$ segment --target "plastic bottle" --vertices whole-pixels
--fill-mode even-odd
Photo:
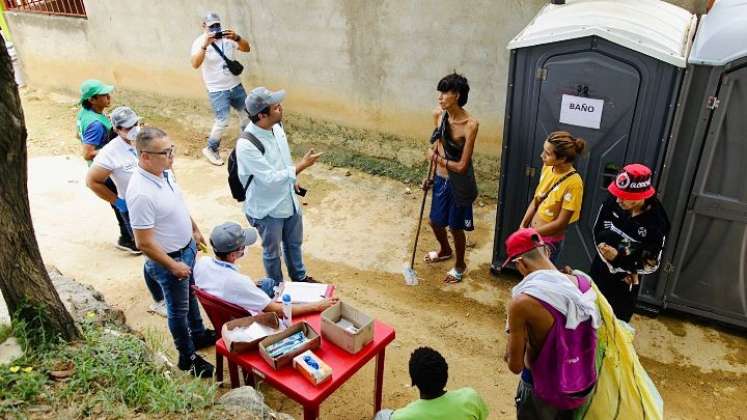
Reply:
[[[292,303],[290,294],[285,293],[282,297],[282,302],[284,317],[283,322],[286,328],[292,324]]]

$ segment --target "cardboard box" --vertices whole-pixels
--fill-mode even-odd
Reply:
[[[323,382],[324,382],[332,377],[332,369],[322,360],[315,354],[310,349],[293,358],[293,367],[297,370],[308,380],[314,385],[318,385]],[[316,368],[310,365],[304,358],[309,357],[317,366]]]
[[[280,333],[269,336],[260,341],[258,346],[261,357],[274,369],[277,370],[291,364],[294,357],[308,350],[313,350],[319,348],[321,344],[321,337],[307,322],[301,322],[293,325]],[[298,331],[302,331],[309,341],[298,347],[294,350],[276,358],[271,357],[267,351],[267,347],[274,343],[292,335]]]
[[[271,328],[278,329],[280,328],[279,320],[276,314],[272,312],[270,313],[264,313],[254,316],[235,319],[224,323],[221,331],[221,335],[227,348],[230,352],[239,353],[248,352],[256,350],[259,342],[267,336],[259,337],[251,341],[232,341],[230,331],[237,328],[243,328],[248,327],[255,322]]]
[[[364,346],[373,340],[373,319],[364,313],[350,305],[343,302],[339,302],[321,313],[321,331],[323,337],[352,354],[359,352]],[[339,325],[340,320],[346,321],[353,325],[357,331],[353,332]]]

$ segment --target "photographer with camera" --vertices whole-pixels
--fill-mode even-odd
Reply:
[[[224,163],[219,153],[219,149],[221,138],[229,122],[231,106],[240,114],[242,130],[246,123],[246,117],[243,111],[244,103],[247,95],[239,77],[244,67],[234,59],[235,51],[250,52],[250,43],[231,29],[222,29],[221,20],[218,14],[210,11],[203,19],[202,25],[204,32],[193,42],[191,52],[191,66],[196,69],[202,67],[202,76],[208,92],[208,97],[215,116],[215,120],[209,136],[207,145],[202,151],[203,155],[213,164],[219,166]]]
[[[594,242],[597,248],[597,255],[592,263],[590,275],[612,307],[616,317],[628,323],[632,317],[639,288],[639,275],[654,273],[658,268],[662,252],[670,227],[670,223],[665,211],[655,194],[651,170],[642,164],[630,164],[625,166],[608,188],[611,195],[602,205],[594,225]]]

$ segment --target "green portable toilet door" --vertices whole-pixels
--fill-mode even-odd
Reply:
[[[668,302],[714,313],[747,326],[747,286],[745,279],[747,268],[747,165],[745,161],[747,151],[747,67],[742,67],[723,76],[717,96],[719,105],[711,115],[711,119],[676,247],[672,280],[669,284]]]
[[[583,138],[587,143],[586,151],[576,162],[575,167],[584,180],[584,195],[580,219],[569,227],[561,256],[561,263],[587,271],[595,254],[592,231],[598,210],[608,195],[606,187],[614,178],[619,168],[629,160],[628,154],[641,82],[640,72],[627,62],[593,50],[586,50],[574,53],[550,56],[538,71],[539,94],[535,116],[532,143],[527,173],[531,178],[526,203],[530,200],[539,181],[542,164],[540,158],[544,140],[550,132],[557,130],[570,131],[574,136]]]

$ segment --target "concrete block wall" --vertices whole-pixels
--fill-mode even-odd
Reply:
[[[126,88],[183,97],[206,98],[199,70],[192,70],[188,59],[192,42],[201,33],[200,16],[210,10],[220,13],[225,25],[250,40],[252,52],[239,57],[246,67],[243,77],[246,88],[261,85],[289,90],[287,106],[295,111],[347,125],[424,138],[431,129],[430,111],[436,106],[435,84],[444,75],[454,70],[468,76],[472,88],[467,108],[482,121],[477,151],[497,155],[502,128],[508,58],[505,44],[529,22],[546,0],[303,0],[189,0],[85,0],[88,19],[5,12],[30,83],[76,89],[83,79],[98,78]],[[706,0],[673,1],[693,11],[703,7]]]

